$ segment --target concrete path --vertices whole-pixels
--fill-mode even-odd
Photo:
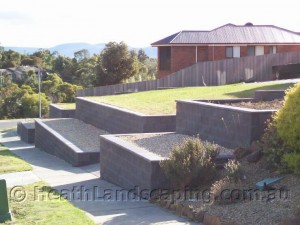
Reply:
[[[10,120],[0,120],[0,129],[5,129],[9,128],[16,127],[18,122],[26,120],[27,119],[12,119]]]
[[[0,176],[0,180],[3,179],[7,180],[6,181],[7,187],[12,187],[20,185],[25,185],[34,183],[40,181],[40,177],[39,179],[32,171],[27,171],[23,172],[18,172],[14,173],[2,174]]]
[[[62,160],[56,157],[39,150],[32,145],[27,144],[21,141],[15,132],[8,132],[0,138],[1,142],[17,155],[21,157],[32,165],[33,169],[33,174],[47,183],[66,197],[76,206],[87,212],[87,213],[97,224],[110,225],[146,225],[150,224],[157,225],[161,225],[165,224],[170,225],[196,224],[189,221],[146,201],[140,200],[131,196],[129,192],[117,186],[100,179],[100,167],[98,164],[84,167],[74,167]]]

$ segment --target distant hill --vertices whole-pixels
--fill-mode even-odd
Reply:
[[[67,57],[74,57],[74,52],[84,49],[87,49],[91,55],[95,54],[99,54],[103,49],[105,47],[105,43],[94,44],[82,43],[66,43],[64,44],[58,45],[48,49],[52,52],[56,51],[63,55]],[[11,49],[11,50],[24,54],[31,54],[38,50],[40,48],[22,47],[4,47],[6,51],[7,50]],[[144,50],[147,55],[152,58],[157,58],[157,48],[151,47],[143,47]],[[132,48],[138,50],[141,48]]]

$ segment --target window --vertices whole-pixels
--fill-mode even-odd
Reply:
[[[226,54],[226,58],[233,58],[233,47],[227,47],[225,48]]]
[[[171,47],[160,47],[159,50],[159,70],[170,70],[171,68]]]
[[[276,46],[270,46],[269,53],[270,54],[276,54]]]
[[[239,58],[240,56],[240,46],[234,46],[233,49],[233,57],[235,58]]]
[[[248,46],[247,49],[247,55],[250,56],[255,56],[255,46]]]
[[[226,58],[239,58],[240,56],[240,46],[229,46],[225,48],[226,54]]]

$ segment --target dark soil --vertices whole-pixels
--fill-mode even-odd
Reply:
[[[242,102],[226,104],[224,105],[227,105],[244,108],[260,110],[276,110],[280,109],[283,105],[284,100],[272,100],[274,101],[269,101],[251,102]]]

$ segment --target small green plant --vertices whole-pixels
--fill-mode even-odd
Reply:
[[[283,140],[284,144],[295,151],[300,153],[300,83],[297,83],[291,88],[286,91],[286,93],[283,107],[276,113],[275,117],[276,125],[279,137]]]
[[[229,178],[231,180],[236,182],[242,178],[242,171],[241,166],[239,162],[235,160],[229,160],[227,164],[224,166],[226,167],[224,167],[227,173],[227,175]]]
[[[284,162],[286,162],[288,169],[293,172],[297,174],[300,174],[300,154],[298,153],[292,153],[290,154],[285,154],[283,157]]]
[[[206,142],[201,142],[199,138],[188,138],[183,141],[183,143],[174,147],[171,154],[169,159],[164,160],[161,162],[161,166],[165,172],[166,176],[170,179],[172,186],[178,188],[178,187],[182,188],[186,186],[196,186],[204,183],[210,180],[214,177],[216,172],[215,167],[214,159],[219,152],[219,147],[213,144],[209,144]]]

